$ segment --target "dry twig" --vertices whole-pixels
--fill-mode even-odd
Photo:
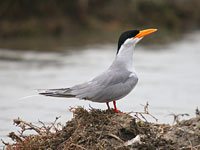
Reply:
[[[9,143],[4,141],[4,140],[1,139],[1,141],[5,146],[9,145]]]
[[[29,130],[33,130],[37,132],[38,134],[42,135],[42,132],[40,128],[35,125],[34,125],[31,123],[26,122],[19,118],[18,119],[14,119],[13,121],[15,125],[21,128],[21,132],[20,132],[22,136],[24,132],[24,131]]]
[[[125,142],[122,140],[117,136],[111,133],[107,133],[109,134],[105,134],[107,135],[114,138],[120,142],[123,143]]]
[[[148,122],[144,115],[148,115],[152,117],[154,120],[155,118],[156,123],[158,120],[158,119],[152,115],[149,111],[149,103],[148,102],[144,105],[142,105],[144,108],[143,112],[132,112],[130,113],[135,113],[135,115],[134,115],[137,119],[142,120],[145,120],[143,121]],[[142,119],[141,118],[142,116]]]
[[[51,122],[51,126],[47,126],[41,121],[38,122],[43,125],[41,127],[34,125],[31,123],[29,123],[19,118],[13,120],[14,124],[19,127],[20,127],[19,135],[17,135],[17,134],[13,132],[9,133],[8,137],[10,137],[13,141],[18,142],[22,142],[25,138],[26,136],[24,134],[25,131],[30,130],[37,132],[40,135],[48,135],[54,132],[60,131],[59,130],[59,124],[55,122],[57,122],[57,120],[61,117],[56,117],[55,121],[52,124]],[[6,144],[3,140],[2,143],[6,145],[9,145],[9,143]]]
[[[200,109],[199,111],[198,106],[195,111],[195,113],[197,117],[200,116]]]
[[[18,142],[22,142],[23,141],[21,137],[18,135],[17,136],[14,132],[10,132],[12,133],[9,133],[8,137],[10,137],[13,141]]]
[[[190,115],[186,113],[182,114],[178,114],[172,113],[168,115],[174,116],[173,117],[173,124],[177,123],[177,125],[180,121],[180,117],[188,116]]]

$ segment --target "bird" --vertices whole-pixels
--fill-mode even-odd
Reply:
[[[39,90],[39,94],[47,96],[66,98],[77,98],[83,100],[88,100],[94,102],[102,103],[106,103],[109,110],[110,110],[109,102],[113,102],[114,110],[115,113],[121,112],[117,108],[116,101],[121,99],[130,93],[134,88],[138,82],[138,77],[136,74],[133,64],[133,54],[136,44],[144,37],[157,31],[157,29],[151,28],[150,29],[140,30],[129,30],[122,33],[119,38],[118,43],[117,52],[113,62],[111,63],[110,67],[102,73],[91,80],[90,81],[75,85],[71,87],[64,88],[48,89]]]

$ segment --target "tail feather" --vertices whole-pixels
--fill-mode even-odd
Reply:
[[[58,89],[50,89],[38,90],[38,93],[42,95],[56,97],[67,97],[65,98],[75,97],[76,95],[71,94],[71,91],[73,91],[69,88],[62,88]]]

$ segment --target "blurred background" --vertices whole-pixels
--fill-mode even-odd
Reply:
[[[57,50],[66,49],[66,46],[80,46],[88,44],[115,43],[120,33],[125,30],[134,28],[141,29],[149,27],[155,27],[159,29],[159,31],[156,35],[156,37],[148,38],[146,42],[151,40],[155,43],[164,43],[173,41],[175,39],[179,38],[184,34],[197,29],[200,25],[200,19],[199,14],[200,2],[196,0],[129,0],[124,1],[118,0],[58,0],[60,1],[52,0],[45,0],[41,1],[37,0],[32,1],[22,0],[1,0],[0,5],[0,44],[1,48],[25,49],[38,50]]]
[[[87,101],[80,101],[76,99],[63,99],[38,96],[35,89],[68,87],[89,80],[109,67],[115,56],[116,52],[118,39],[121,33],[126,30],[135,29],[158,28],[158,32],[143,39],[138,45],[134,53],[134,64],[139,78],[139,82],[135,89],[129,95],[118,102],[119,109],[126,112],[135,111],[142,111],[143,107],[141,104],[150,103],[150,110],[154,116],[158,118],[160,122],[171,123],[173,119],[169,114],[172,113],[189,113],[190,117],[195,115],[195,110],[200,104],[199,97],[200,99],[200,71],[199,67],[200,63],[200,0],[128,0],[124,1],[120,0],[47,0],[36,0],[32,1],[22,0],[0,0],[0,125],[0,138],[5,139],[8,133],[16,129],[12,124],[12,119],[19,117],[27,121],[34,122],[41,120],[45,122],[52,122],[56,117],[61,116],[60,122],[64,122],[72,117],[72,113],[68,112],[70,107],[80,106],[106,109],[106,105]]]

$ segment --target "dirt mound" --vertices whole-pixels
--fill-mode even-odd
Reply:
[[[70,150],[92,149],[95,150],[114,149],[118,150],[141,149],[185,149],[189,149],[193,148],[200,149],[200,117],[184,121],[172,126],[164,124],[157,124],[145,122],[137,119],[130,115],[125,113],[115,113],[112,111],[105,111],[94,109],[88,111],[82,108],[77,108],[73,110],[74,116],[71,121],[66,122],[66,126],[63,126],[61,130],[55,130],[55,132],[50,132],[50,128],[46,127],[44,128],[31,125],[33,129],[37,129],[38,135],[31,135],[27,136],[17,135],[15,133],[11,133],[10,137],[15,141],[15,144],[7,144],[6,148],[9,150],[14,149],[26,150],[28,149],[32,150],[43,149],[53,150],[55,149],[59,150],[63,149]],[[14,122],[18,125],[23,124],[24,126],[28,125],[24,122],[19,120]]]

